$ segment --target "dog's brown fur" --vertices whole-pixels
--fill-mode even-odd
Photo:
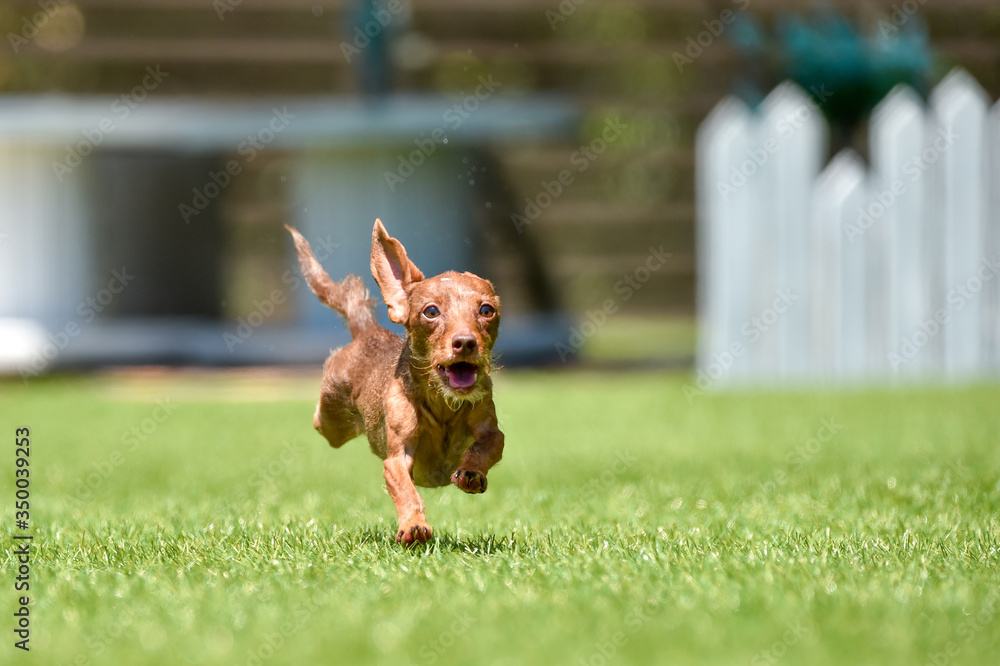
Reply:
[[[387,305],[390,320],[407,328],[405,341],[377,324],[362,279],[354,275],[334,283],[315,258],[307,241],[290,226],[305,280],[321,301],[344,316],[353,339],[349,345],[334,351],[325,363],[320,398],[314,417],[314,427],[336,448],[364,432],[373,452],[383,460],[386,486],[398,512],[399,528],[395,539],[406,544],[426,541],[432,536],[416,486],[437,487],[451,483],[468,493],[486,492],[488,470],[501,459],[505,439],[498,427],[492,395],[491,352],[498,333],[500,304],[491,283],[470,273],[447,272],[427,279],[409,259],[401,242],[389,236],[380,220],[376,220],[372,236],[371,270]]]

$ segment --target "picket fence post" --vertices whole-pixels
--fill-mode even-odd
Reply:
[[[757,121],[748,107],[736,98],[727,98],[714,109],[699,129],[696,141],[699,158],[697,168],[698,232],[699,264],[713,268],[699,273],[699,309],[702,319],[699,329],[699,369],[714,384],[723,385],[750,376],[749,354],[740,329],[750,316],[752,273],[750,246],[755,233],[754,224],[758,218],[760,190],[749,182],[756,165],[749,156],[757,134]],[[755,166],[748,168],[743,163],[748,160]]]
[[[699,230],[699,370],[715,384],[815,381],[846,383],[971,379],[1000,375],[1000,195],[1000,102],[991,109],[985,92],[969,74],[957,68],[937,86],[925,104],[911,88],[897,87],[873,110],[869,131],[870,169],[853,151],[839,153],[821,173],[827,134],[825,121],[808,95],[792,83],[780,84],[755,113],[733,97],[719,104],[699,129],[697,179]]]
[[[849,241],[844,230],[868,196],[865,168],[859,156],[851,150],[845,150],[837,155],[820,175],[811,191],[811,213],[809,222],[812,239],[810,253],[812,268],[812,287],[809,293],[811,329],[810,356],[813,360],[812,377],[822,383],[860,378],[865,375],[867,294],[865,288],[867,273],[866,250],[867,240],[863,235]]]
[[[929,229],[925,206],[925,192],[930,183],[922,157],[926,119],[923,102],[911,88],[898,85],[873,111],[870,123],[871,197],[848,232],[850,239],[862,233],[869,239],[869,265],[879,281],[870,291],[872,297],[870,313],[882,323],[883,329],[874,342],[876,354],[872,361],[874,374],[906,377],[920,374],[933,366],[929,351],[908,358],[903,355],[903,339],[911,336],[930,315],[931,279],[926,267],[929,253],[937,249],[928,245]]]
[[[763,169],[765,214],[753,225],[757,232],[754,313],[761,318],[762,328],[767,327],[755,349],[760,349],[759,368],[762,374],[791,379],[806,379],[809,373],[809,307],[805,301],[809,286],[809,239],[810,191],[825,161],[828,130],[822,113],[806,92],[793,83],[782,83],[761,104],[763,148],[774,146]],[[776,316],[770,314],[777,308],[785,309]]]
[[[942,280],[935,296],[935,311],[944,311],[947,322],[941,328],[945,375],[950,378],[968,378],[981,373],[986,355],[982,339],[982,281],[975,274],[984,260],[987,202],[986,177],[987,154],[986,145],[986,116],[989,100],[981,87],[965,70],[955,69],[933,91],[930,100],[933,118],[928,129],[926,154],[934,154],[941,214],[936,235],[942,259]]]
[[[1000,102],[996,102],[989,113],[987,132],[990,149],[989,175],[986,186],[990,196],[987,220],[988,224],[986,254],[992,268],[992,278],[987,284],[987,296],[983,302],[989,305],[985,315],[984,326],[986,330],[985,334],[991,349],[990,365],[995,376],[1000,375]]]

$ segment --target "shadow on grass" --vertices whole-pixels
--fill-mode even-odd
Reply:
[[[447,551],[468,553],[474,555],[489,555],[495,553],[503,553],[513,550],[517,542],[513,535],[499,536],[495,534],[488,534],[466,537],[458,537],[452,534],[446,533],[434,539],[426,552],[430,553],[438,549]]]
[[[348,548],[374,548],[378,550],[394,550],[419,556],[430,555],[438,551],[461,553],[483,556],[498,553],[508,552],[514,549],[518,542],[513,535],[484,534],[480,535],[458,536],[452,533],[436,533],[430,542],[423,544],[417,544],[407,547],[395,542],[394,534],[383,529],[366,527],[352,533],[345,534],[346,540],[343,545]]]

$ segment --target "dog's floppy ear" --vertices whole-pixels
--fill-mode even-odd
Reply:
[[[410,284],[423,280],[424,275],[408,258],[404,247],[398,240],[389,236],[380,219],[376,219],[372,237],[371,268],[373,276],[378,284],[388,309],[389,319],[394,322],[405,325],[408,319],[409,309],[407,290]]]

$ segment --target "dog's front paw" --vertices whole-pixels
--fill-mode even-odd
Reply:
[[[452,477],[451,482],[466,493],[484,493],[487,489],[487,479],[485,475],[476,471],[466,470],[457,470]]]
[[[396,542],[409,546],[415,543],[422,543],[430,540],[432,536],[432,531],[431,527],[421,520],[413,520],[406,523],[400,523],[399,529],[396,536]]]

